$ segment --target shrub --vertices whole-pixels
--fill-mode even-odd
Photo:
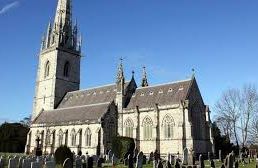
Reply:
[[[112,141],[112,151],[115,155],[117,157],[121,159],[122,158],[127,154],[131,153],[132,154],[135,147],[134,139],[133,138],[125,137],[114,137]]]
[[[57,164],[61,164],[62,165],[65,160],[65,159],[70,158],[73,162],[73,155],[70,149],[71,148],[69,148],[66,146],[60,146],[55,152],[54,157],[55,155],[55,160]]]

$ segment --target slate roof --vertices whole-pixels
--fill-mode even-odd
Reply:
[[[68,92],[63,99],[59,105],[58,108],[63,108],[79,106],[94,104],[109,102],[112,102],[116,97],[116,84],[110,84],[112,85],[108,85],[94,88],[85,90],[81,90],[72,92]],[[126,82],[125,84],[125,88],[128,86],[129,82]]]
[[[33,124],[44,124],[42,123],[49,124],[60,124],[72,122],[87,122],[96,121],[98,120],[108,111],[110,103],[106,103],[96,104],[80,106],[67,108],[62,108],[48,111],[44,111],[41,113],[39,115],[34,121]]]
[[[178,103],[182,100],[185,100],[186,98],[192,82],[192,78],[187,80],[181,81],[165,84],[153,86],[137,88],[134,95],[132,97],[126,109],[133,109],[137,106],[140,108],[154,107],[155,104],[164,105],[169,105]]]

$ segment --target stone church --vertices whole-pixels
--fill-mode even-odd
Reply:
[[[122,62],[118,67],[117,74],[117,78],[114,84],[106,85],[88,89],[80,90],[80,72],[81,50],[82,41],[78,31],[77,23],[72,23],[72,17],[71,0],[58,0],[57,8],[53,24],[49,23],[47,31],[43,37],[40,51],[34,100],[33,104],[32,123],[30,130],[27,136],[26,152],[30,153],[34,151],[36,146],[36,137],[40,138],[40,144],[44,152],[48,153],[52,153],[61,145],[66,145],[76,153],[81,150],[84,155],[87,152],[92,155],[97,155],[106,153],[111,147],[112,137],[117,136],[122,136],[134,138],[137,148],[145,154],[158,150],[162,156],[168,153],[181,155],[185,149],[192,150],[196,153],[202,153],[213,152],[214,149],[213,138],[211,131],[210,111],[208,106],[204,103],[194,75],[190,78],[185,80],[152,86],[148,85],[147,74],[144,67],[141,86],[137,87],[133,73],[130,81],[126,81]]]

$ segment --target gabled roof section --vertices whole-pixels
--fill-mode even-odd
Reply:
[[[115,101],[117,91],[116,84],[111,84],[109,85],[108,85],[92,88],[84,90],[75,91],[71,92],[68,92],[60,103],[57,109],[64,108],[80,106],[86,105],[97,104],[101,103],[112,102],[114,99]],[[129,83],[129,82],[127,82],[125,83],[125,87],[126,89]]]
[[[143,108],[154,107],[155,104],[164,105],[169,105],[179,103],[183,100],[187,99],[187,96],[192,83],[192,79],[186,79],[188,80],[174,82],[170,83],[153,86],[138,88],[136,89],[135,93],[132,97],[126,109],[132,109],[138,106],[139,108]]]
[[[104,103],[89,105],[80,106],[68,108],[62,108],[48,111],[44,111],[34,120],[32,124],[53,124],[55,125],[68,123],[83,122],[88,122],[97,121],[109,110],[110,102],[105,102],[107,103]]]

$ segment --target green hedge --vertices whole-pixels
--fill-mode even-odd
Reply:
[[[120,158],[120,159],[124,157],[125,154],[129,152],[129,153],[133,153],[133,151],[135,147],[135,143],[133,138],[125,137],[114,137],[112,141],[112,151],[115,155],[116,157]]]

